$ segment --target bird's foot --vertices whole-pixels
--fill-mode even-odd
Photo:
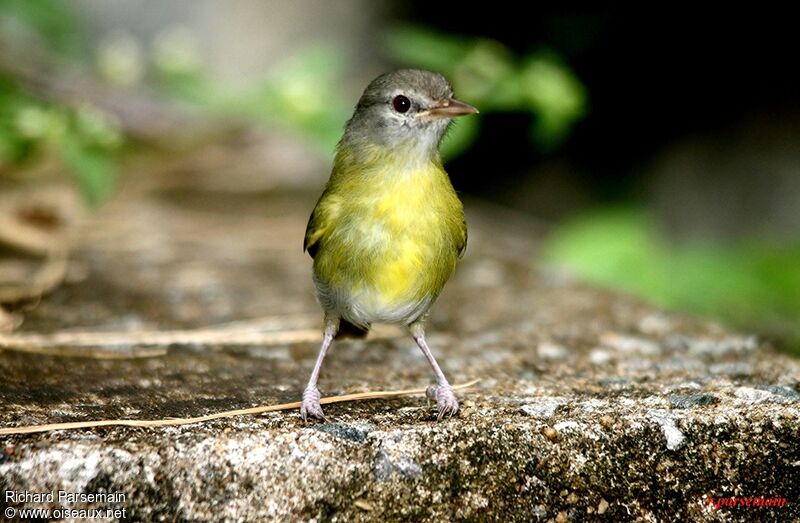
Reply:
[[[308,420],[309,417],[328,421],[323,413],[320,402],[320,393],[316,387],[308,387],[303,391],[302,404],[300,410],[301,416],[304,422]]]
[[[441,419],[451,417],[457,413],[459,409],[459,403],[449,383],[442,385],[431,385],[426,390],[426,396],[431,400],[435,400],[437,404],[437,420]]]

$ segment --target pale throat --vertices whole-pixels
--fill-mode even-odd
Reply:
[[[405,137],[399,137],[391,142],[379,144],[370,144],[367,149],[371,150],[368,154],[375,163],[381,165],[380,170],[391,169],[399,174],[405,172],[409,173],[436,167],[441,168],[441,161],[439,151],[440,134],[428,130]]]

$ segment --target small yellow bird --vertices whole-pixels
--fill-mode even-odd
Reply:
[[[337,334],[365,335],[372,323],[397,323],[406,325],[436,374],[436,385],[428,387],[427,396],[436,401],[439,419],[458,412],[458,400],[425,341],[424,322],[429,311],[467,246],[467,232],[462,205],[442,165],[438,147],[453,117],[478,113],[477,109],[453,98],[452,87],[442,75],[427,71],[406,69],[383,74],[370,83],[361,97],[338,145],[331,176],[311,215],[305,235],[304,248],[313,258],[313,278],[325,318],[323,341],[302,400],[301,417],[324,418],[317,383],[321,366],[327,351]]]

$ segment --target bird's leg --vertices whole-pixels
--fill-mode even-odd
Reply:
[[[320,403],[320,394],[317,388],[317,382],[322,364],[327,351],[330,346],[339,326],[339,319],[326,317],[323,340],[319,351],[318,356],[307,385],[303,393],[300,412],[304,422],[309,417],[327,420],[324,415]]]
[[[436,401],[437,407],[438,419],[452,416],[458,412],[459,406],[458,402],[449,383],[430,350],[425,340],[424,327],[421,321],[410,325],[411,334],[428,361],[436,376],[437,383],[428,387],[426,391],[426,396],[430,399]]]

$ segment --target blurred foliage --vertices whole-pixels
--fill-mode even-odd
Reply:
[[[577,121],[586,115],[588,108],[586,91],[581,83],[554,52],[538,51],[518,61],[505,46],[493,40],[448,35],[421,28],[403,27],[390,30],[386,33],[387,51],[390,58],[406,66],[436,70],[446,75],[464,100],[479,107],[481,114],[502,111],[532,113],[531,140],[542,150],[551,150],[561,144]],[[313,45],[301,50],[272,68],[263,79],[244,89],[235,89],[209,81],[203,75],[191,35],[186,33],[167,34],[155,48],[159,84],[167,93],[224,115],[237,115],[273,127],[287,129],[306,137],[325,154],[329,153],[341,136],[343,124],[351,113],[353,104],[344,98],[340,86],[345,83],[347,64],[342,54],[329,46]],[[453,158],[464,152],[477,138],[480,132],[480,117],[457,120],[442,147],[444,159]]]
[[[239,88],[211,80],[203,69],[198,36],[183,27],[171,28],[159,34],[148,48],[125,31],[116,31],[103,38],[95,50],[89,49],[82,29],[70,13],[69,4],[55,0],[0,0],[0,29],[14,26],[13,34],[23,41],[32,41],[63,61],[95,56],[90,65],[101,79],[114,87],[129,88],[147,84],[172,98],[223,119],[232,118],[302,135],[324,155],[331,153],[354,106],[340,87],[346,82],[348,66],[340,51],[329,45],[310,45],[272,67],[261,79]],[[450,78],[462,98],[480,108],[482,115],[496,111],[531,113],[531,139],[542,151],[556,148],[568,135],[573,124],[587,113],[586,89],[552,51],[538,51],[519,59],[500,42],[479,38],[448,35],[417,27],[401,27],[386,32],[388,57],[407,66],[438,70]],[[77,181],[90,203],[100,202],[113,188],[118,154],[126,139],[115,120],[94,106],[72,107],[38,99],[9,77],[0,75],[0,173],[9,165],[24,166],[55,155]],[[481,118],[458,120],[442,146],[445,160],[463,153],[480,134]]]
[[[25,37],[32,36],[45,41],[53,49],[58,51],[61,55],[75,58],[85,54],[87,47],[83,35],[82,28],[66,3],[55,0],[0,0],[0,30],[20,34]]]
[[[704,242],[672,245],[659,231],[655,222],[644,211],[628,209],[609,209],[576,219],[558,228],[550,238],[544,252],[544,260],[566,267],[588,281],[626,291],[662,307],[701,314],[743,327],[758,329],[765,333],[789,339],[792,350],[800,352],[800,245],[777,245],[760,241],[743,241],[733,245]]]
[[[234,116],[271,128],[286,129],[305,137],[324,154],[329,154],[341,136],[343,125],[352,109],[341,94],[345,66],[343,58],[337,50],[324,46],[309,46],[272,67],[262,79],[242,88],[230,87],[208,80],[198,66],[199,62],[187,58],[191,44],[183,43],[184,50],[174,55],[163,48],[157,58],[159,85],[166,93],[222,116]]]
[[[94,205],[100,203],[112,190],[116,176],[117,153],[121,142],[121,136],[116,125],[108,115],[90,106],[72,107],[63,107],[37,100],[22,92],[6,79],[0,78],[0,174],[10,166],[20,167],[29,166],[49,154],[54,154],[75,178],[88,203]]]
[[[111,192],[116,176],[117,153],[123,140],[118,126],[111,116],[90,105],[65,106],[39,99],[27,92],[13,78],[0,74],[0,174],[9,168],[30,166],[53,155],[74,176],[88,203],[97,204]],[[16,35],[26,31],[36,35],[51,51],[60,55],[79,54],[84,47],[74,20],[61,3],[50,0],[1,0],[0,5],[0,29],[12,27]]]
[[[588,113],[588,96],[583,85],[555,52],[544,50],[534,51],[518,60],[507,47],[496,41],[483,38],[453,36],[418,27],[402,26],[389,31],[385,40],[390,57],[407,66],[425,68],[440,72],[450,79],[458,96],[479,108],[482,115],[494,112],[527,112],[532,114],[531,141],[543,151],[550,151],[560,145],[568,136],[573,125]],[[456,156],[465,150],[479,135],[479,117],[457,122],[443,146],[444,158]]]

